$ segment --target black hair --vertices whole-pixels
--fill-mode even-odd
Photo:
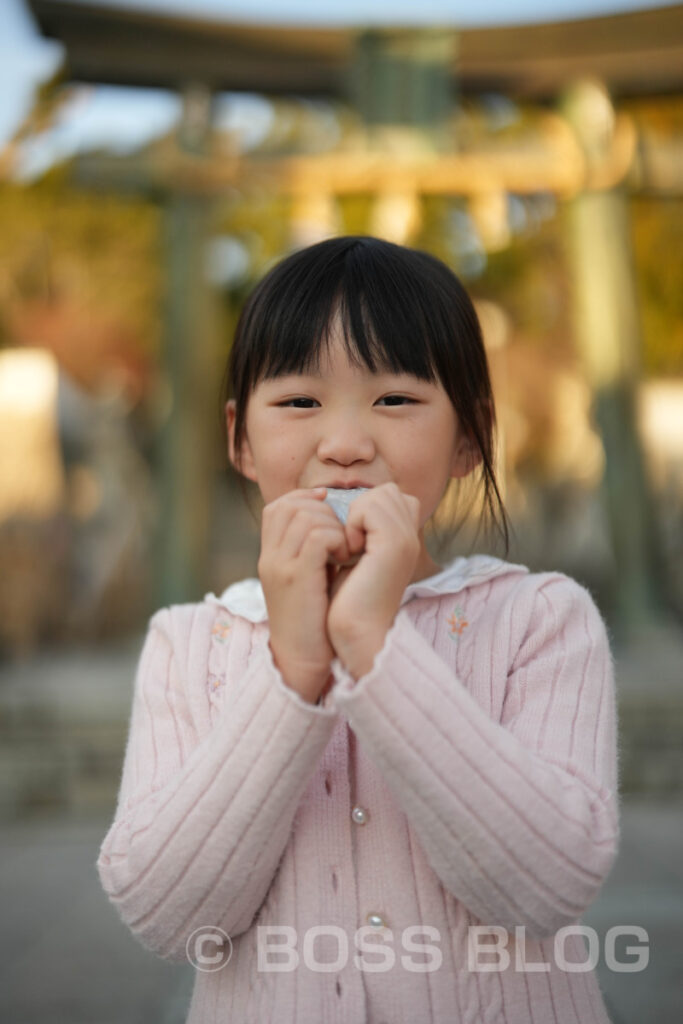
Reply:
[[[484,508],[504,539],[506,558],[509,550],[508,519],[494,474],[495,409],[481,328],[472,300],[459,279],[444,262],[428,253],[369,236],[341,236],[328,239],[289,254],[270,269],[247,297],[239,316],[221,390],[220,412],[227,452],[226,404],[229,398],[235,398],[235,457],[237,469],[245,433],[247,403],[254,388],[263,379],[318,370],[323,345],[329,344],[329,326],[339,312],[347,354],[353,365],[364,365],[372,372],[408,373],[435,384],[438,378],[454,406],[461,428],[480,455],[480,480],[484,489]]]

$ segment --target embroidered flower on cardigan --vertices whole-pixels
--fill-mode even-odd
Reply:
[[[212,649],[209,656],[208,689],[210,693],[218,690],[224,684],[224,674],[221,663],[222,659],[214,645],[219,643],[222,647],[227,643],[228,635],[232,628],[228,619],[221,618],[216,620],[212,628],[211,633],[212,639],[211,643]]]
[[[227,635],[230,631],[232,627],[227,620],[221,619],[216,621],[212,629],[212,635],[216,636],[219,643],[224,643],[227,638]]]
[[[457,642],[467,626],[468,622],[464,617],[464,613],[461,605],[456,605],[452,613],[447,620],[450,627],[449,635],[453,640]]]

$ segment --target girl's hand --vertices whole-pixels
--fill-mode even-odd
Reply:
[[[399,609],[405,589],[413,577],[421,549],[419,534],[420,503],[418,498],[402,492],[394,482],[375,487],[360,496],[351,504],[345,528],[350,555],[364,552],[355,566],[339,570],[333,582],[327,624],[328,635],[339,658],[356,678],[369,670]]]
[[[336,655],[327,633],[326,623],[329,601],[328,593],[331,569],[327,567],[330,560],[345,562],[350,557],[344,529],[329,505],[323,502],[324,490],[292,490],[266,505],[263,509],[261,547],[258,570],[269,614],[270,646],[274,661],[287,684],[308,701],[315,703],[328,682],[331,661]]]

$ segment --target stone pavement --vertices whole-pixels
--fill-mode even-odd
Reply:
[[[0,897],[3,910],[0,928],[0,1023],[10,1024],[184,1024],[193,982],[193,968],[165,962],[139,945],[119,919],[100,887],[94,861],[110,820],[70,821],[62,818],[13,822],[3,826],[0,842]],[[680,961],[683,947],[683,795],[663,802],[634,796],[622,806],[622,843],[619,858],[600,895],[582,921],[598,932],[600,955],[598,972],[613,1024],[681,1024],[683,1001]],[[604,934],[610,925],[639,925],[647,930],[650,958],[646,969],[637,973],[613,973],[604,966]],[[617,942],[616,956],[621,962],[629,959],[624,947],[636,940]]]
[[[635,796],[622,800],[621,819],[622,835],[619,856],[596,901],[582,919],[583,924],[592,926],[600,937],[600,959],[597,970],[604,996],[613,1024],[679,1024],[683,1018],[683,973],[681,969],[683,944],[683,795],[665,801]],[[615,972],[607,969],[604,962],[605,934],[609,927],[637,925],[648,933],[644,943],[632,935],[616,941],[616,959],[623,963],[636,958],[628,955],[626,948],[646,943],[649,949],[649,961],[644,970],[631,973]]]

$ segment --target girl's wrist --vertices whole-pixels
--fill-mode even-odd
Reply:
[[[302,699],[314,705],[325,695],[331,675],[329,670],[323,675],[317,673],[311,676],[295,666],[281,660],[273,650],[272,644],[268,642],[274,666],[280,674],[285,685],[296,692]]]
[[[376,656],[382,649],[384,645],[387,631],[379,631],[357,638],[352,641],[342,641],[336,645],[337,656],[348,672],[357,680],[368,673],[372,669]]]

